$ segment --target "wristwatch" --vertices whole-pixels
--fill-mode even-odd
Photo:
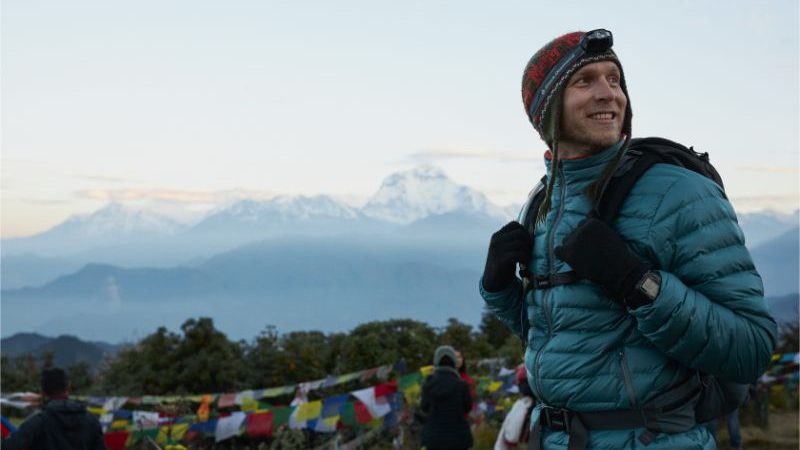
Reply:
[[[626,305],[631,309],[635,309],[641,306],[653,303],[659,294],[661,285],[661,275],[656,271],[651,270],[646,272],[637,283],[632,293],[625,300]]]

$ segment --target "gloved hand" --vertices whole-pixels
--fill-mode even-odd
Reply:
[[[623,302],[628,298],[644,275],[649,269],[649,265],[642,261],[632,252],[628,248],[619,235],[605,222],[595,217],[589,217],[581,222],[575,230],[565,238],[561,246],[554,249],[555,255],[560,259],[568,263],[577,274],[591,281],[604,287],[610,292],[613,299]]]
[[[530,261],[533,244],[531,235],[522,225],[514,221],[509,223],[492,235],[483,276],[483,288],[490,292],[498,292],[508,287],[515,277],[516,263],[526,263]]]

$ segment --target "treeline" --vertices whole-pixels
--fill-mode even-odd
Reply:
[[[485,313],[477,329],[451,318],[445,327],[436,328],[422,322],[411,320],[376,321],[360,325],[348,333],[325,333],[318,331],[297,331],[280,334],[274,327],[268,326],[251,341],[233,341],[215,327],[212,318],[189,319],[181,327],[180,332],[174,333],[163,327],[104,361],[95,372],[91,372],[85,363],[66,368],[71,377],[75,394],[136,396],[147,395],[175,395],[228,392],[293,384],[403,361],[410,370],[431,364],[433,352],[438,345],[449,344],[460,350],[474,371],[474,361],[484,358],[504,358],[508,366],[521,362],[523,350],[520,340],[515,336],[491,314]],[[31,356],[2,359],[2,392],[38,391],[38,374],[41,369],[52,365],[52,354],[36,359]]]

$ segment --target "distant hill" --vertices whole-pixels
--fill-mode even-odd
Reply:
[[[780,325],[795,322],[800,320],[799,314],[800,298],[800,294],[795,293],[789,295],[777,297],[771,297],[766,299],[772,314],[776,321]]]
[[[74,336],[64,335],[56,337],[48,337],[35,333],[19,333],[0,340],[0,351],[3,355],[11,358],[30,354],[38,359],[47,353],[52,353],[55,366],[66,368],[81,362],[86,362],[93,371],[105,357],[114,355],[121,346],[102,342],[86,342]]]
[[[756,267],[763,279],[766,295],[770,297],[781,296],[798,292],[800,283],[800,257],[798,253],[800,246],[800,228],[795,228],[753,249],[751,253]]]

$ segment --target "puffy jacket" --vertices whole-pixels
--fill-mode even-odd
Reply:
[[[458,450],[463,450],[472,446],[473,442],[470,428],[465,416],[471,409],[472,403],[469,388],[455,370],[437,369],[425,382],[422,389],[421,410],[428,414],[422,431],[422,444],[427,448],[433,450],[441,449]]]
[[[49,401],[41,411],[36,413],[25,421],[16,432],[2,442],[2,450],[106,450],[99,421],[87,411],[84,405],[75,401],[66,399]]]
[[[595,411],[636,408],[700,370],[730,381],[752,382],[763,372],[771,357],[777,331],[763,299],[763,285],[747,249],[733,209],[720,187],[701,175],[673,165],[657,164],[645,173],[626,198],[613,225],[632,251],[659,269],[662,280],[660,292],[654,303],[630,311],[608,297],[603,288],[586,280],[542,290],[530,290],[523,300],[521,283],[518,279],[502,292],[488,293],[480,282],[480,291],[489,308],[518,335],[525,319],[529,326],[525,359],[530,385],[542,404],[578,411]],[[537,275],[570,271],[569,265],[554,256],[553,251],[590,211],[590,201],[584,193],[589,185],[599,178],[621,143],[594,155],[580,160],[561,160],[557,172],[552,204],[544,223],[536,227],[531,271]],[[590,431],[588,449],[712,449],[716,445],[705,427],[698,426],[688,432],[658,435],[646,448],[637,438],[642,431]],[[566,449],[568,434],[543,428],[541,441],[544,449]],[[541,405],[532,412],[531,424],[537,420]],[[548,176],[554,175],[548,160]]]

